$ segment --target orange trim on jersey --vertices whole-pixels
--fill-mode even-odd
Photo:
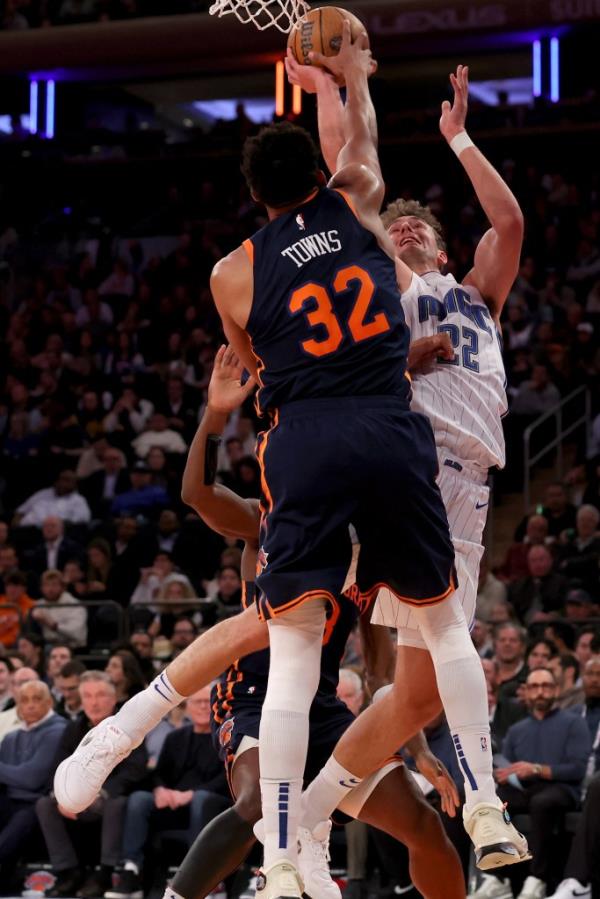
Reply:
[[[250,263],[254,266],[254,246],[250,238],[243,241],[242,245],[249,259]]]
[[[412,383],[412,377],[409,371],[407,369],[405,372],[405,376],[409,382],[411,385]]]
[[[395,591],[390,585],[384,582],[379,582],[360,596],[370,604],[379,590],[386,587],[400,601],[418,607],[435,605],[443,601],[456,590],[453,576],[451,574],[449,587],[443,593],[433,597],[421,599],[416,599],[403,596]]]
[[[334,609],[337,601],[333,594],[325,590],[313,590],[302,594],[289,602],[274,608],[270,604],[266,598],[264,602],[271,618],[277,617],[279,615],[289,611],[306,601],[314,599],[323,598],[329,601]],[[258,613],[260,621],[266,621],[269,619],[264,616],[263,610],[259,608]]]
[[[338,621],[340,614],[340,605],[336,599],[329,599],[331,607],[331,615],[326,620],[322,644],[324,646],[328,645]]]
[[[272,426],[265,436],[257,450],[257,457],[261,474],[261,487],[268,504],[267,515],[272,509],[274,504],[271,492],[267,480],[266,475],[264,458],[268,442],[273,430],[277,427],[279,420],[279,414],[277,410],[274,413]]]
[[[315,188],[315,190],[306,198],[298,205],[301,206],[305,205],[308,203],[313,199],[316,197],[320,190],[320,188]]]
[[[353,200],[349,194],[345,191],[338,188],[334,188],[335,192],[342,196],[342,197],[346,202],[353,214],[358,218],[355,204]]]

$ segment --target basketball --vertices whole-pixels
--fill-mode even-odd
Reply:
[[[342,41],[342,29],[344,20],[348,20],[351,25],[351,35],[354,42],[361,33],[367,33],[364,24],[353,14],[343,9],[336,7],[323,7],[310,10],[294,27],[290,33],[288,40],[288,46],[292,51],[299,64],[306,65],[312,65],[309,55],[313,51],[328,56],[335,56],[339,52]]]

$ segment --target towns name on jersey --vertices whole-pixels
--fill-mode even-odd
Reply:
[[[281,255],[290,259],[300,268],[312,259],[329,254],[341,252],[342,244],[339,238],[339,232],[336,230],[331,230],[327,232],[323,231],[316,234],[303,237],[289,247],[282,251]]]

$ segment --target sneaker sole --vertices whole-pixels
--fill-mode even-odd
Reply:
[[[476,867],[480,870],[485,871],[499,867],[523,862],[532,858],[531,854],[528,852],[521,856],[515,846],[505,843],[498,843],[487,846],[475,851]]]
[[[104,899],[144,899],[144,892],[141,890],[137,890],[131,893],[120,893],[113,890],[109,890],[104,893]]]

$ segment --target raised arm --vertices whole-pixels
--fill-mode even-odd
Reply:
[[[351,193],[360,213],[367,216],[379,213],[385,190],[377,150],[377,127],[375,111],[369,92],[368,78],[373,69],[373,62],[366,35],[362,34],[352,43],[349,22],[344,22],[341,50],[337,56],[326,57],[316,53],[310,55],[314,62],[327,68],[338,79],[346,82],[346,101],[343,113],[344,144],[338,156],[336,171],[330,187],[346,189]]]
[[[476,249],[473,268],[464,280],[465,284],[474,284],[488,305],[494,317],[498,319],[507,296],[518,272],[524,229],[523,215],[515,197],[498,172],[468,137],[465,126],[468,106],[468,67],[459,65],[455,74],[449,75],[454,92],[454,102],[443,101],[440,123],[441,133],[457,155],[474,188],[478,199],[491,225]]]
[[[243,368],[231,347],[222,346],[217,353],[209,387],[208,404],[190,448],[182,482],[182,499],[196,511],[209,527],[224,536],[254,541],[258,538],[259,516],[257,503],[242,498],[224,486],[214,482],[214,469],[219,441],[231,412],[239,407],[255,386],[252,378],[243,386],[240,380]]]

